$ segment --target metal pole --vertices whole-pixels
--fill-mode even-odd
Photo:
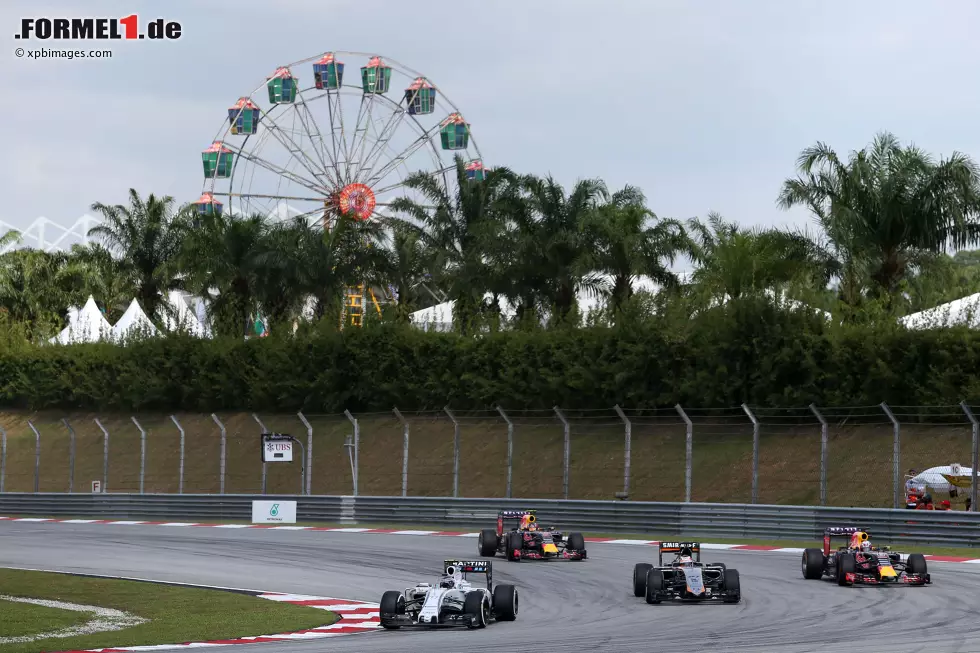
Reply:
[[[496,409],[507,424],[508,435],[507,436],[507,471],[506,494],[506,498],[512,498],[513,457],[514,431],[514,425],[502,408],[498,405]]]
[[[178,494],[183,494],[184,476],[185,452],[185,431],[174,415],[169,416],[180,433],[180,439],[179,472]]]
[[[893,508],[899,508],[901,495],[900,494],[901,481],[900,460],[900,423],[885,402],[881,402],[880,406],[893,424],[894,429],[893,450]]]
[[[134,416],[131,416],[131,420],[141,433],[141,459],[140,466],[139,488],[140,495],[144,493],[145,466],[146,458],[146,432]]]
[[[41,454],[40,447],[40,434],[31,421],[27,421],[29,426],[36,436],[36,448],[34,478],[34,493],[39,493],[39,476],[40,454]]]
[[[262,479],[261,483],[263,495],[267,493],[267,465],[263,457],[262,468]],[[263,433],[268,433],[269,431],[260,419],[255,413],[252,413],[252,417],[261,428]]]
[[[972,424],[972,453],[971,476],[971,497],[970,495],[971,506],[970,510],[974,512],[978,511],[977,503],[978,487],[978,467],[980,467],[980,424],[967,403],[963,401],[961,406]],[[0,481],[0,491],[2,491],[2,481]]]
[[[216,415],[212,412],[211,416],[213,420],[219,428],[221,433],[220,456],[220,474],[219,478],[220,490],[220,494],[225,494],[226,460],[226,428]]]
[[[7,441],[7,435],[5,429],[0,425],[0,493],[4,492],[6,458]]]
[[[449,407],[445,405],[444,410],[454,424],[454,441],[453,464],[453,498],[459,497],[459,472],[460,450],[460,425]]]
[[[828,453],[829,442],[828,437],[828,423],[815,405],[811,403],[809,407],[812,412],[817,418],[821,425],[820,484],[820,505],[826,505],[827,497]]]
[[[563,472],[563,498],[567,500],[569,497],[569,477],[570,455],[570,425],[559,407],[554,406],[553,410],[562,423],[564,432]]]
[[[102,492],[104,493],[108,492],[107,485],[109,465],[109,433],[97,417],[94,421],[103,433],[104,437],[103,446],[103,473]]]
[[[622,410],[617,404],[614,409],[625,424],[624,462],[624,483],[623,492],[625,496],[629,496],[630,486],[631,460],[631,422]]]
[[[751,501],[753,504],[757,503],[758,495],[758,480],[759,458],[759,423],[747,405],[743,403],[742,406],[743,410],[752,422],[753,426],[753,443],[752,466],[752,497]]]
[[[684,421],[686,425],[686,437],[685,448],[686,452],[685,473],[685,502],[691,502],[692,480],[693,448],[693,423],[680,404],[676,404],[675,409]]]
[[[402,476],[402,496],[407,497],[408,477],[408,464],[409,452],[410,430],[410,425],[396,406],[393,410],[396,417],[403,426],[403,453]]]
[[[73,484],[75,463],[76,451],[76,435],[74,430],[68,421],[63,418],[62,421],[69,432],[70,436],[69,457],[69,484],[68,491],[70,495],[73,491]]]
[[[305,477],[305,493],[308,497],[311,493],[312,461],[313,435],[313,428],[301,411],[296,414],[307,429],[306,465],[302,472],[301,480]]]
[[[353,496],[358,496],[358,486],[359,464],[358,458],[359,442],[359,425],[358,421],[349,411],[345,409],[344,413],[352,424],[354,430],[351,461],[352,471]]]

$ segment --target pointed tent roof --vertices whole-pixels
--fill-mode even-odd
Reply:
[[[69,325],[48,342],[65,344],[88,342],[95,342],[108,339],[113,328],[96,304],[94,297],[90,295],[84,306],[80,310],[73,307],[69,308]]]
[[[186,330],[192,335],[199,337],[207,337],[207,331],[195,315],[180,290],[172,290],[167,293],[167,301],[170,311],[160,310],[160,318],[168,331]]]
[[[146,315],[140,306],[138,301],[134,298],[126,310],[117,322],[112,328],[111,336],[113,340],[120,340],[130,335],[141,334],[160,335],[158,330]]]

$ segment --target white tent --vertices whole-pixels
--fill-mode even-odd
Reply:
[[[168,331],[185,330],[192,335],[199,337],[209,337],[210,333],[200,322],[182,293],[178,290],[172,290],[167,293],[167,308],[160,310],[160,318]]]
[[[95,342],[108,339],[112,330],[111,326],[98,307],[91,294],[82,309],[69,308],[69,322],[68,326],[48,342],[64,344],[88,342]]]
[[[974,329],[980,327],[980,293],[961,298],[945,304],[900,318],[899,322],[911,329],[924,329],[958,325],[964,325]]]
[[[140,306],[138,301],[134,298],[127,309],[112,328],[111,339],[117,342],[121,341],[127,337],[131,337],[138,334],[143,335],[151,335],[155,336],[160,335],[158,330],[146,315]]]

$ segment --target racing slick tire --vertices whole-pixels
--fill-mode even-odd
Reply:
[[[723,603],[739,603],[741,598],[740,589],[740,581],[739,572],[734,569],[726,569],[724,572],[724,589],[726,593],[723,599]]]
[[[664,588],[664,577],[662,572],[658,569],[650,569],[647,574],[646,579],[645,601],[649,604],[660,604],[662,599],[660,595]]]
[[[510,561],[520,561],[522,557],[515,556],[514,551],[517,550],[523,550],[523,539],[520,533],[516,532],[511,532],[506,534],[506,558]]]
[[[634,597],[641,597],[645,596],[646,590],[646,581],[648,572],[653,568],[653,565],[648,563],[637,563],[634,568],[633,581]]]
[[[569,534],[566,543],[566,549],[582,553],[582,559],[585,559],[586,555],[585,541],[584,536],[580,533],[574,532]]]
[[[499,542],[497,535],[496,530],[492,529],[485,529],[480,531],[478,541],[478,549],[480,557],[495,557],[498,548]]]
[[[473,622],[467,627],[474,628],[485,628],[490,618],[490,605],[483,592],[479,591],[473,591],[466,594],[464,601],[463,612],[473,617]]]
[[[405,603],[404,596],[399,591],[385,591],[382,597],[379,608],[379,615],[381,626],[386,629],[399,629],[400,625],[390,623],[386,622],[385,615],[400,615],[405,613]]]
[[[838,586],[848,586],[853,584],[853,582],[849,582],[846,577],[846,573],[854,573],[856,568],[856,562],[854,554],[842,553],[837,556],[836,577]]]
[[[822,578],[824,566],[824,557],[822,549],[813,548],[809,548],[804,550],[802,557],[802,572],[804,579],[817,580]]]
[[[923,554],[917,553],[913,553],[908,556],[907,563],[907,572],[913,574],[918,574],[923,576],[927,576],[927,564]]]
[[[514,621],[517,617],[519,605],[519,600],[517,588],[513,585],[505,584],[494,586],[493,593],[493,611],[496,619],[502,621]]]

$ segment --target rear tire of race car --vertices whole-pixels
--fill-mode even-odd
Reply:
[[[569,534],[566,543],[566,549],[577,552],[582,553],[582,559],[584,559],[586,550],[584,536],[580,533],[574,532]]]
[[[846,574],[855,572],[856,566],[855,556],[852,554],[843,553],[838,555],[836,571],[837,577],[837,584],[840,586],[848,586],[854,584],[846,579]]]
[[[740,579],[738,570],[733,569],[726,569],[724,572],[724,587],[726,594],[723,599],[723,603],[736,603],[740,602]]]
[[[511,532],[505,535],[506,539],[506,556],[508,561],[520,561],[521,557],[515,556],[514,551],[523,549],[523,539],[520,533],[516,532]]]
[[[822,549],[812,548],[804,549],[802,556],[802,572],[804,579],[814,579],[818,580],[822,577],[824,565],[824,557]]]
[[[474,591],[466,594],[464,602],[463,612],[473,617],[473,623],[468,627],[475,628],[485,628],[488,624],[490,608],[489,603],[486,599],[484,593],[479,591]]]
[[[405,601],[403,595],[397,591],[385,591],[382,597],[379,608],[379,616],[382,627],[386,629],[399,629],[401,626],[391,623],[386,623],[386,615],[394,616],[404,614],[405,612]]]
[[[495,557],[498,547],[498,538],[495,529],[485,529],[480,531],[478,542],[478,547],[479,555],[483,557]]]
[[[519,603],[518,591],[514,585],[504,584],[496,586],[493,590],[493,609],[496,619],[502,621],[512,621],[517,618]]]
[[[657,604],[661,603],[661,593],[664,588],[664,577],[662,573],[659,569],[650,569],[647,574],[646,579],[645,601],[649,604]]]
[[[635,565],[633,579],[634,597],[643,597],[646,593],[646,581],[648,572],[652,569],[653,565],[648,563],[639,563]]]
[[[924,576],[927,574],[927,564],[923,554],[917,553],[913,553],[908,556],[907,563],[907,571],[911,574],[916,574]]]

